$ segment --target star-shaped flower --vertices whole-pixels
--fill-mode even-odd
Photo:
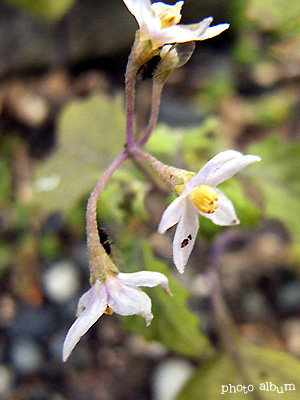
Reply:
[[[151,4],[150,0],[123,0],[128,9],[135,17],[139,25],[140,31],[140,40],[151,40],[153,49],[158,48],[166,44],[180,43],[203,40],[214,37],[229,27],[229,24],[225,23],[210,27],[213,18],[209,17],[196,24],[178,25],[181,18],[181,9],[183,5],[184,1],[179,1],[174,5],[169,5],[162,2],[155,2]]]
[[[250,164],[260,161],[260,157],[253,155],[244,155],[237,151],[229,150],[220,153],[215,156],[203,166],[197,174],[189,179],[186,184],[176,186],[175,188],[179,196],[168,206],[163,215],[158,228],[159,233],[163,233],[172,226],[178,223],[173,242],[173,257],[174,263],[180,273],[183,273],[184,269],[194,245],[199,227],[199,223],[198,214],[210,219],[216,224],[225,226],[239,224],[232,202],[215,186],[230,178],[240,170]]]
[[[63,346],[63,361],[66,361],[80,339],[89,329],[104,313],[111,314],[113,311],[121,315],[125,316],[137,314],[144,317],[148,326],[151,322],[153,316],[151,312],[151,300],[148,295],[138,288],[139,286],[150,287],[161,285],[164,291],[170,295],[168,284],[168,280],[165,275],[157,272],[143,271],[133,273],[123,273],[115,274],[111,272],[107,273],[105,283],[97,280],[91,288],[85,293],[81,297],[78,303],[77,313],[78,317],[70,328],[65,339]]]

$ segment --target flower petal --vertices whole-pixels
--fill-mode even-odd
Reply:
[[[78,316],[86,309],[88,304],[89,304],[92,299],[94,295],[95,288],[93,285],[90,289],[81,296],[78,302],[76,314],[76,316]]]
[[[127,286],[136,288],[140,286],[147,287],[154,287],[160,285],[165,291],[169,292],[168,287],[168,281],[167,277],[163,274],[158,272],[146,271],[141,271],[133,273],[119,273],[117,278]]]
[[[257,156],[253,155],[237,155],[236,157],[229,160],[225,162],[218,168],[211,171],[204,183],[210,186],[216,186],[221,183],[230,178],[239,171],[243,168],[253,163],[261,160],[261,158]]]
[[[149,0],[123,0],[123,1],[130,12],[130,13],[134,15],[139,25],[150,16],[154,15],[150,7],[151,7],[151,1]]]
[[[135,17],[138,23],[140,31],[140,40],[152,40],[152,36],[161,31],[161,21],[160,19],[151,8],[151,2],[148,0],[123,0],[128,9]]]
[[[213,175],[222,165],[232,159],[242,156],[242,153],[234,150],[227,150],[219,153],[211,159],[201,168],[197,174],[188,181],[181,195],[186,195],[194,188],[202,184],[207,181],[208,177]]]
[[[216,211],[214,213],[210,214],[206,214],[200,211],[199,212],[201,215],[205,217],[210,219],[211,221],[217,225],[223,226],[236,225],[240,223],[240,222],[236,215],[233,204],[232,203],[224,193],[218,189],[216,189],[218,196],[218,207]]]
[[[174,10],[176,13],[177,9],[180,14],[181,10],[181,9],[184,3],[184,1],[177,1],[174,5],[170,5],[162,2],[153,2],[151,5],[152,11],[153,9],[157,16],[158,15],[166,10],[166,9],[170,11],[170,13],[174,13]]]
[[[185,198],[181,195],[181,196],[177,197],[167,208],[164,212],[158,227],[158,231],[159,233],[163,233],[168,229],[178,223],[179,219],[180,219],[183,212],[183,207],[182,202]]]
[[[113,311],[121,315],[125,316],[139,314],[145,319],[148,326],[151,322],[153,316],[151,312],[151,301],[148,295],[139,289],[130,287],[124,284],[124,282],[117,277],[108,278],[106,282],[106,286],[108,291],[108,304]]]
[[[63,346],[63,361],[65,362],[68,358],[74,348],[81,338],[88,330],[100,317],[104,312],[107,306],[107,295],[105,285],[97,280],[92,288],[93,290],[93,296],[90,301],[86,308],[75,321],[69,330],[66,336]]]
[[[226,23],[222,23],[208,28],[204,33],[198,40],[205,40],[216,36],[223,32],[225,30],[229,28],[230,24]]]
[[[184,204],[184,211],[181,217],[178,225],[176,230],[173,242],[173,260],[176,267],[180,273],[183,273],[186,264],[193,248],[199,227],[199,223],[198,214],[196,207],[191,203],[189,199],[185,199]]]
[[[181,24],[177,25],[172,25],[168,27],[157,30],[152,29],[152,32],[150,32],[150,40],[154,42],[156,47],[160,47],[166,44],[178,43],[182,43],[191,41],[204,40],[200,38],[202,38],[213,19],[212,16],[204,19],[200,22],[196,24],[189,24],[185,25]]]

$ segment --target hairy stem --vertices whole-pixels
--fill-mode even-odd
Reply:
[[[141,148],[142,147],[144,146],[150,137],[158,119],[162,91],[164,84],[163,82],[157,79],[153,79],[152,94],[152,98],[151,113],[149,119],[148,124],[145,131],[144,137],[138,142],[137,146]]]
[[[185,177],[189,172],[185,170],[176,168],[168,165],[164,164],[148,153],[141,150],[138,145],[128,150],[131,156],[136,159],[140,161],[145,162],[151,166],[158,174],[163,181],[171,188],[174,189],[175,186],[183,183]]]
[[[126,109],[126,143],[129,148],[133,146],[134,142],[134,134],[133,130],[134,122],[135,97],[135,90],[136,76],[138,68],[138,64],[136,62],[133,58],[131,53],[129,57],[126,69],[125,80]],[[132,53],[134,49],[133,46]]]
[[[92,192],[90,196],[87,204],[86,217],[86,229],[87,239],[88,253],[89,261],[93,259],[98,255],[99,249],[100,239],[98,230],[97,219],[97,213],[96,209],[99,196],[104,188],[107,182],[113,173],[128,156],[128,152],[126,151],[118,156],[112,163],[108,168],[102,177],[98,182],[96,186]]]

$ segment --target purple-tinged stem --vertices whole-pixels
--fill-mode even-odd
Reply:
[[[147,142],[150,137],[155,126],[157,122],[158,118],[162,91],[164,83],[156,79],[153,80],[152,94],[152,98],[151,113],[150,115],[148,124],[145,131],[144,137],[138,142],[137,147],[143,147]]]
[[[135,99],[135,87],[137,75],[139,68],[150,60],[156,52],[156,50],[152,48],[152,44],[150,40],[144,41],[140,41],[139,31],[137,31],[136,36],[131,52],[129,56],[128,61],[126,68],[125,79],[126,110],[126,144],[129,149],[134,146],[135,142],[134,137],[134,121]],[[156,118],[154,122],[158,119]]]
[[[135,96],[135,76],[130,66],[130,62],[129,60],[127,67],[125,82],[126,105],[126,143],[129,149],[134,145],[134,134],[133,130],[134,120]]]
[[[125,74],[125,85],[126,107],[126,144],[129,149],[134,145],[134,121],[135,99],[135,90],[136,78],[138,70],[140,66],[140,61],[138,57],[142,45],[137,38],[133,45],[131,52],[129,56]]]
[[[116,169],[120,166],[123,161],[127,159],[129,154],[126,150],[118,156],[112,163],[98,182],[96,186],[92,192],[90,196],[87,204],[86,217],[86,230],[87,238],[88,254],[89,260],[93,259],[98,254],[98,250],[100,241],[97,222],[97,213],[96,209],[99,196],[104,188],[107,182]]]

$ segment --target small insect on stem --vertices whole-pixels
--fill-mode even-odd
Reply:
[[[181,248],[184,248],[190,243],[188,242],[192,240],[192,237],[190,233],[181,243]]]
[[[161,57],[158,55],[154,55],[149,61],[142,66],[140,68],[138,72],[138,73],[143,81],[147,79],[150,79],[154,77],[159,63],[161,61]]]
[[[99,228],[99,232],[100,242],[101,244],[104,248],[107,254],[110,255],[111,253],[111,246],[109,240],[108,234],[106,233],[105,229],[101,228]]]

